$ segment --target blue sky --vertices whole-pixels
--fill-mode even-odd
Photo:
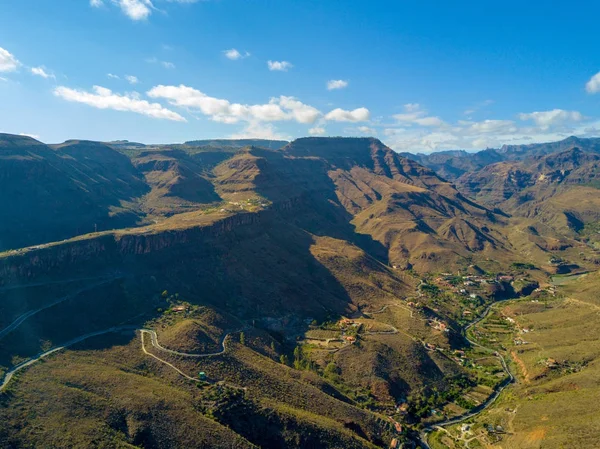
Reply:
[[[587,1],[525,2],[438,1],[272,0],[0,0],[0,131],[33,135],[46,142],[59,142],[69,138],[101,140],[125,139],[150,143],[180,142],[191,139],[226,137],[294,138],[309,135],[376,136],[398,151],[432,151],[457,148],[476,149],[514,143],[557,140],[569,135],[600,136],[600,53],[596,34],[600,3]]]

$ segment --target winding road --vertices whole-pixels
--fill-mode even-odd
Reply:
[[[52,354],[90,338],[101,335],[114,332],[119,332],[129,330],[131,331],[136,330],[136,326],[119,326],[86,334],[69,341],[61,345],[39,354],[32,358],[17,365],[6,373],[0,385],[0,392],[4,391],[15,374],[42,359]]]
[[[220,342],[221,350],[213,353],[192,354],[179,352],[162,347],[158,342],[157,334],[154,330],[148,329],[141,329],[136,326],[127,325],[114,327],[86,334],[69,341],[61,345],[39,354],[30,359],[19,364],[14,367],[6,373],[0,385],[0,392],[4,391],[16,373],[30,366],[43,358],[90,338],[108,333],[126,331],[139,331],[140,333],[142,351],[147,355],[155,359],[168,366],[187,379],[195,382],[199,380],[189,376],[172,364],[151,353],[146,349],[144,335],[150,335],[150,340],[153,347],[161,351],[172,354],[185,357],[198,358],[216,356],[224,354],[227,349],[226,343],[229,337],[234,333],[240,332],[246,329],[246,328],[230,332],[224,335]]]
[[[494,354],[499,359],[504,370],[508,377],[503,381],[485,401],[475,408],[468,412],[462,415],[440,422],[427,426],[420,432],[420,444],[427,449],[431,449],[427,442],[428,438],[428,433],[434,430],[462,422],[479,414],[492,405],[506,387],[516,380],[510,371],[503,356],[498,352],[484,346],[468,338],[468,330],[479,323],[488,316],[490,312],[498,303],[498,301],[488,306],[480,317],[468,325],[464,329],[464,335],[467,341],[471,344]]]
[[[13,331],[25,321],[38,313],[75,297],[84,292],[105,284],[109,283],[116,279],[120,278],[122,276],[116,276],[108,278],[103,278],[103,281],[87,286],[69,294],[39,308],[25,313],[20,316],[5,328],[0,331],[0,340]],[[21,286],[22,288],[26,286]]]

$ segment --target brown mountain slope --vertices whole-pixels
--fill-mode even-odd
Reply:
[[[450,184],[436,175],[433,171],[399,155],[375,139],[327,139],[310,138],[296,140],[282,150],[287,154],[323,161],[328,178],[333,182],[335,197],[348,213],[357,232],[371,236],[388,250],[388,257],[392,264],[402,267],[414,266],[418,270],[430,270],[448,263],[455,264],[463,257],[471,256],[471,252],[504,251],[504,244],[501,234],[493,230],[495,222],[501,219],[487,209],[467,199]],[[312,185],[333,188],[322,181]]]
[[[560,153],[576,146],[586,152],[600,154],[600,138],[580,138],[572,136],[560,141],[519,145],[504,145],[498,149],[488,149],[476,152],[467,152],[463,150],[455,150],[435,152],[430,154],[421,154],[401,153],[406,157],[414,160],[434,170],[445,179],[455,181],[463,175],[479,171],[492,164],[503,162],[508,162],[528,160],[534,158],[538,159],[550,154]]]
[[[571,235],[575,231],[580,231],[586,223],[597,222],[600,218],[597,211],[600,204],[597,193],[598,181],[600,177],[600,155],[584,152],[577,147],[566,151],[522,162],[503,162],[488,166],[478,172],[463,175],[457,182],[458,188],[466,194],[491,207],[496,206],[514,215],[536,219],[552,226],[559,231]]]
[[[65,238],[85,232],[93,231],[96,226],[101,229],[130,226],[136,223],[139,217],[128,203],[148,190],[127,158],[105,145],[87,142],[68,142],[55,150],[31,138],[1,134],[0,139],[0,178],[2,185],[0,200],[3,205],[0,215],[0,249],[13,248]]]

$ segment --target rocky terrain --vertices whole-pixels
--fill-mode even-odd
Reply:
[[[24,136],[0,135],[0,178],[4,203],[0,261],[0,376],[13,375],[0,395],[0,443],[4,448],[41,445],[83,447],[91,440],[103,447],[388,447],[392,441],[425,445],[421,430],[485,406],[506,382],[507,374],[495,357],[484,357],[465,337],[463,330],[497,300],[523,297],[548,286],[549,276],[558,272],[579,273],[595,269],[598,257],[595,236],[598,156],[592,148],[531,147],[531,159],[520,160],[523,150],[507,148],[472,157],[466,153],[438,156],[448,168],[463,159],[479,169],[461,173],[453,180],[371,138],[301,138],[292,142],[194,141],[179,145],[144,145],[124,141],[103,143],[76,140],[50,146]],[[74,430],[65,434],[62,422]],[[185,432],[200,427],[211,430]]]

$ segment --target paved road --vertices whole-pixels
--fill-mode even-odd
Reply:
[[[459,423],[477,415],[492,405],[502,392],[509,384],[513,383],[515,379],[508,367],[504,358],[501,354],[474,341],[468,338],[467,331],[487,317],[492,309],[498,302],[488,306],[480,317],[465,327],[464,331],[465,337],[472,345],[479,347],[487,351],[495,354],[500,361],[504,371],[508,376],[484,402],[470,411],[462,415],[425,427],[420,434],[421,445],[426,449],[430,448],[427,442],[428,438],[428,433],[436,429]]]
[[[16,373],[30,366],[40,360],[52,354],[90,338],[112,332],[118,332],[126,330],[136,331],[140,331],[142,351],[146,354],[165,364],[173,369],[181,375],[189,380],[198,381],[198,379],[189,376],[170,363],[149,352],[145,346],[145,334],[150,335],[152,346],[161,351],[176,355],[195,358],[215,356],[220,355],[226,352],[226,342],[229,336],[234,333],[243,331],[243,329],[227,333],[222,339],[220,343],[222,349],[218,352],[198,354],[191,354],[170,350],[161,346],[158,342],[157,335],[155,331],[148,329],[140,329],[136,326],[126,325],[128,326],[120,326],[90,333],[76,338],[68,342],[37,355],[31,359],[17,365],[6,373],[0,385],[0,392],[4,390]]]
[[[90,338],[101,335],[114,332],[118,332],[126,330],[135,330],[136,326],[119,326],[86,334],[69,341],[61,345],[39,354],[27,361],[21,363],[12,368],[11,370],[6,373],[0,385],[0,392],[6,388],[13,377],[16,373],[44,358],[52,354]]]
[[[82,288],[58,299],[35,310],[32,310],[23,314],[5,328],[0,331],[0,340],[13,331],[29,318],[44,310],[45,310],[75,297],[84,292],[95,288],[101,285],[111,282],[121,276],[116,276],[106,279],[105,277],[103,281]]]
[[[170,363],[147,351],[144,338],[145,334],[149,334],[151,337],[152,346],[157,347],[158,343],[155,344],[156,334],[154,331],[143,329],[139,329],[141,336],[141,343],[142,351],[147,355],[152,357],[162,363],[172,368],[181,375],[189,380],[194,381],[198,380],[186,374]]]
[[[145,334],[146,333],[150,335],[151,339],[151,344],[156,348],[160,350],[168,353],[185,357],[198,358],[215,356],[223,354],[226,352],[226,342],[229,336],[234,333],[241,332],[247,329],[246,327],[244,328],[230,332],[224,335],[220,342],[221,350],[216,352],[210,353],[195,354],[185,353],[173,350],[168,349],[163,347],[159,344],[157,335],[155,331],[150,329],[140,329],[141,334]]]

